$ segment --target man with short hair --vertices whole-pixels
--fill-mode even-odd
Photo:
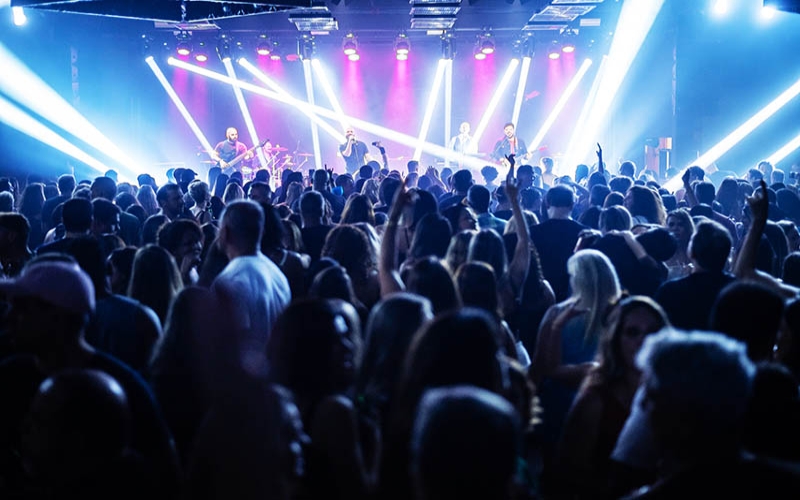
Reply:
[[[249,199],[257,203],[271,203],[271,194],[269,186],[263,182],[256,181],[250,184],[248,191],[248,199]]]
[[[183,215],[185,204],[183,196],[180,188],[177,184],[167,183],[158,190],[156,197],[157,202],[160,208],[160,213],[165,216],[171,221],[178,219]]]
[[[105,199],[97,198],[91,202],[93,215],[91,229],[91,233],[98,239],[102,236],[108,234],[112,234],[116,235],[119,231],[120,227],[120,210],[117,206]]]
[[[527,147],[524,141],[515,135],[515,125],[510,122],[505,124],[503,129],[504,133],[504,137],[497,141],[490,157],[498,161],[501,161],[511,154],[515,155],[518,164],[529,158]]]
[[[54,252],[66,252],[71,245],[75,238],[88,236],[92,227],[93,217],[93,205],[90,201],[80,198],[72,198],[63,203],[62,210],[62,221],[64,226],[65,234],[63,238],[41,246],[36,251],[37,255]]]
[[[502,237],[507,222],[489,213],[489,207],[491,198],[491,194],[485,186],[479,185],[474,185],[469,188],[467,199],[468,204],[475,212],[477,216],[477,222],[479,229],[490,229],[495,231]]]
[[[339,146],[339,150],[345,162],[346,173],[353,173],[367,162],[368,154],[368,146],[363,141],[357,140],[354,127],[347,127],[345,133],[346,142]]]
[[[138,241],[139,231],[142,224],[136,216],[120,210],[119,221],[119,235],[127,245],[135,245]],[[97,177],[91,185],[91,192],[92,199],[101,198],[113,203],[117,193],[117,186],[113,179],[106,177]]]
[[[313,263],[319,260],[325,240],[332,227],[324,223],[324,207],[325,201],[321,193],[317,191],[310,191],[303,194],[300,198],[299,202],[302,225],[301,233],[306,252],[311,258]]]
[[[75,188],[76,184],[75,177],[69,174],[65,174],[58,177],[57,183],[60,194],[45,201],[42,207],[42,219],[45,232],[51,229],[56,225],[52,219],[52,215],[56,207],[62,203],[70,199]]]
[[[264,223],[264,212],[257,203],[247,200],[237,200],[226,207],[222,214],[217,244],[230,261],[213,282],[212,289],[229,310],[233,328],[241,336],[242,348],[254,352],[263,353],[272,328],[278,317],[291,301],[291,294],[287,278],[277,266],[260,252],[260,246]]]
[[[342,196],[346,201],[355,191],[355,184],[353,178],[351,174],[341,174],[336,177],[335,182],[336,187],[342,188]]]
[[[723,288],[734,281],[734,277],[724,271],[732,246],[732,240],[727,230],[718,223],[711,221],[703,221],[697,225],[689,244],[688,253],[694,267],[693,273],[686,277],[663,283],[656,292],[655,300],[663,307],[669,318],[672,325],[678,328],[703,330],[709,328],[709,315],[718,296]]]
[[[472,174],[468,169],[463,169],[456,172],[452,175],[452,179],[453,192],[445,194],[439,201],[439,211],[442,212],[452,206],[462,203],[463,199],[467,196],[469,190],[473,184]]]
[[[224,173],[228,174],[232,173],[235,166],[231,167],[229,163],[239,156],[244,155],[243,160],[249,160],[248,149],[244,143],[238,141],[238,130],[233,127],[226,128],[226,140],[219,142],[214,149],[214,155],[212,159],[218,162]],[[180,179],[175,180],[180,182]]]
[[[571,219],[571,214],[574,207],[574,193],[571,188],[563,185],[557,185],[548,190],[545,199],[547,206],[548,219],[541,223],[530,227],[531,238],[538,252],[544,277],[551,284],[557,301],[564,301],[569,295],[569,275],[567,271],[567,261],[573,253],[580,232],[587,227]]]
[[[331,207],[333,213],[334,221],[338,221],[344,208],[345,201],[341,196],[337,196],[329,190],[330,174],[327,170],[321,169],[315,171],[313,177],[313,190],[319,192],[327,200]]]

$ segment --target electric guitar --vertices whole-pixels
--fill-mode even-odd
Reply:
[[[265,146],[269,141],[269,139],[265,139],[260,143],[256,145],[227,162],[220,159],[217,164],[220,167],[224,169],[230,168],[234,168],[243,160],[257,149]]]

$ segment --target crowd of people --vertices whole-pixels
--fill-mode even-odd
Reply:
[[[212,168],[204,180],[190,169],[177,169],[160,181],[147,174],[119,183],[115,172],[77,183],[75,176],[0,178],[0,347],[0,497],[17,499],[92,498],[386,499],[409,500],[571,498],[796,497],[800,489],[800,231],[800,200],[796,178],[763,161],[744,176],[695,167],[671,174],[683,180],[679,191],[667,191],[658,175],[626,161],[610,172],[598,151],[598,163],[558,176],[549,157],[539,165],[516,165],[514,153],[505,157],[509,175],[500,180],[496,166],[485,166],[480,183],[470,170],[422,168],[412,160],[402,172],[371,162],[352,173],[284,171],[276,188],[264,170],[250,180]]]

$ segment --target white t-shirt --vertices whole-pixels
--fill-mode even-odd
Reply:
[[[257,255],[237,257],[231,261],[217,277],[212,284],[212,290],[225,300],[234,316],[231,318],[232,326],[241,331],[246,332],[244,340],[261,350],[265,347],[271,331],[279,316],[292,300],[288,281],[282,271],[270,260],[259,252]]]

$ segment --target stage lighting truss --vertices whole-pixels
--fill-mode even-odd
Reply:
[[[313,60],[316,54],[316,45],[315,38],[310,35],[304,35],[298,39],[298,49],[297,54],[302,61],[308,60]]]
[[[358,53],[358,42],[356,36],[351,32],[346,35],[343,39],[342,44],[342,49],[344,54],[348,56],[357,55]]]
[[[180,56],[184,57],[188,57],[192,52],[192,48],[191,33],[186,31],[180,31],[175,33],[176,39],[177,40],[176,47],[176,53]]]
[[[397,60],[407,60],[410,50],[410,42],[407,35],[404,33],[400,33],[395,40],[394,44],[394,48]]]

